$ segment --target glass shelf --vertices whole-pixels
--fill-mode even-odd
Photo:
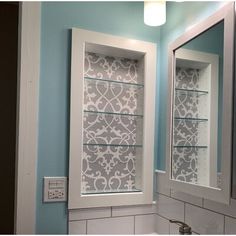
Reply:
[[[84,81],[84,110],[89,111],[93,110],[101,112],[133,114],[143,114],[143,96],[144,94],[143,87],[137,86],[132,86],[125,84],[114,83],[110,83],[99,80],[90,79]]]
[[[172,146],[175,148],[208,148],[208,146]]]
[[[203,93],[208,94],[208,91],[205,90],[201,90],[189,89],[175,88],[175,90],[180,91],[193,92],[199,93]]]
[[[138,116],[129,116],[125,115],[123,116],[119,115],[115,115],[107,113],[103,113],[85,112],[83,118],[83,143],[96,144],[102,144],[125,145],[131,145],[142,144],[141,136],[142,137],[143,118]],[[139,132],[136,131],[139,130]]]
[[[174,117],[175,120],[192,121],[195,122],[204,122],[208,121],[208,119],[202,118],[195,118],[181,117]]]
[[[82,145],[89,146],[105,146],[120,147],[142,147],[142,145],[127,145],[123,144],[125,145],[119,144],[97,144],[89,143],[85,143]]]
[[[108,190],[104,191],[100,190],[102,191],[95,191],[97,192],[93,191],[87,191],[82,193],[82,195],[98,194],[104,194],[119,193],[127,193],[138,192],[142,192],[142,191],[138,189],[134,189],[128,190],[129,189],[125,190],[127,189],[124,189],[120,190],[112,190],[106,191]]]
[[[138,117],[142,118],[144,116],[142,115],[135,114],[123,113],[108,112],[95,111],[85,110],[83,111],[86,113],[100,114],[111,115],[126,116],[131,116]]]
[[[203,95],[207,95],[208,93],[208,91],[200,90],[189,89],[175,88],[175,91],[179,93],[185,94],[188,93],[186,94],[190,94],[194,95],[193,94],[198,96]]]
[[[97,81],[106,82],[120,84],[134,86],[140,87],[144,87],[144,84],[135,83],[131,83],[119,81],[105,79],[101,79],[88,77],[84,77],[84,79],[93,81]]]

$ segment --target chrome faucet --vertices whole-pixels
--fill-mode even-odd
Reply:
[[[169,220],[170,223],[175,223],[180,226],[179,229],[179,234],[182,235],[191,235],[192,233],[191,227],[189,226],[185,223],[177,220]]]

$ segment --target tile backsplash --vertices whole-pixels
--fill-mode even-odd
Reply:
[[[165,182],[166,173],[161,171],[156,173],[157,192],[156,195],[156,203],[151,205],[127,206],[120,206],[97,208],[70,210],[69,213],[69,234],[178,234],[178,226],[175,224],[170,224],[168,219],[177,219],[189,224],[193,231],[193,234],[236,234],[236,200],[232,199],[229,206],[191,195],[175,191],[167,186]]]
[[[236,234],[236,200],[231,199],[230,205],[219,203],[184,193],[175,191],[167,187],[166,180],[166,176],[165,172],[161,171],[156,173],[157,191],[157,208],[166,208],[165,210],[157,211],[157,214],[168,219],[172,218],[174,213],[176,215],[175,219],[181,220],[184,216],[184,222],[190,225],[194,233],[201,234]],[[170,233],[173,233],[174,226],[170,225]],[[174,205],[174,211],[172,210]],[[169,202],[169,204],[165,203]]]
[[[168,221],[156,215],[156,204],[153,205],[127,206],[96,208],[85,209],[71,210],[69,212],[69,234],[156,234],[156,227],[158,220],[160,226],[163,220],[166,224],[165,230],[163,225],[161,231],[169,230]]]

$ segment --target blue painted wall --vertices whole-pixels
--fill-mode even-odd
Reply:
[[[77,27],[137,39],[153,42],[158,44],[158,60],[157,69],[158,73],[156,105],[156,140],[155,153],[157,160],[157,166],[160,170],[165,168],[164,162],[165,158],[165,126],[167,79],[167,45],[183,32],[186,27],[211,14],[220,6],[220,2],[202,2],[168,3],[167,10],[167,24],[163,27],[149,27],[144,25],[143,20],[143,2],[138,2],[47,2],[42,2],[42,9],[41,36],[41,64],[40,83],[39,128],[38,159],[36,230],[37,234],[67,234],[67,204],[63,203],[42,204],[42,184],[43,176],[68,176],[69,146],[69,113],[70,59],[71,35],[70,28]]]

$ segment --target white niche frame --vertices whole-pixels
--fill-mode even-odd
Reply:
[[[156,44],[152,43],[115,36],[76,28],[72,28],[72,35],[71,71],[70,129],[69,178],[69,185],[68,208],[73,209],[95,207],[146,204],[152,204],[153,198],[153,177],[154,171],[153,167],[154,157],[154,131],[155,109],[156,53]],[[112,193],[81,194],[81,171],[82,165],[81,161],[83,150],[83,92],[84,62],[85,48],[89,46],[91,50],[91,44],[94,53],[98,53],[107,54],[106,50],[112,48],[112,52],[108,53],[118,57],[127,57],[135,60],[138,55],[144,57],[144,99],[143,112],[144,116],[143,125],[143,141],[142,164],[142,192]],[[95,45],[99,45],[98,49]]]
[[[232,134],[233,86],[233,70],[234,36],[234,21],[235,14],[234,3],[228,3],[211,16],[191,28],[169,45],[168,60],[169,69],[168,70],[168,100],[167,123],[166,157],[166,163],[167,183],[170,188],[196,196],[201,197],[226,204],[229,204],[231,193],[231,168],[232,146]],[[221,155],[222,159],[221,164],[221,189],[217,188],[197,185],[176,180],[171,178],[171,164],[172,124],[172,118],[173,94],[173,85],[175,57],[174,52],[183,45],[215,25],[224,20],[224,53],[223,76],[223,97],[222,132],[222,148]]]

